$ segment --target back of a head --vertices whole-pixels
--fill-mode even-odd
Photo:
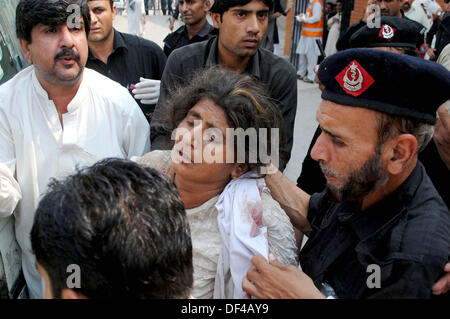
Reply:
[[[89,298],[188,298],[193,281],[192,250],[189,227],[184,208],[174,184],[151,168],[144,168],[133,162],[116,159],[105,159],[90,167],[81,170],[61,181],[52,181],[48,191],[39,204],[31,234],[32,245],[37,261],[49,274],[53,296],[59,298],[63,289],[67,288],[67,266],[72,265],[79,265],[81,273],[80,287],[72,289]]]
[[[78,16],[74,16],[75,13],[79,13],[84,22],[84,27],[87,36],[90,30],[90,15],[89,8],[87,4],[87,0],[20,0],[16,9],[16,29],[17,37],[31,43],[31,31],[33,27],[41,23],[45,25],[54,26],[60,25],[69,22],[74,22],[76,23]]]

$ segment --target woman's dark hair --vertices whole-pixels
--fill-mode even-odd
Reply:
[[[59,298],[63,289],[70,288],[90,298],[96,299],[125,298],[139,299],[156,298],[189,298],[193,282],[192,248],[189,225],[182,201],[174,184],[167,178],[151,168],[145,168],[133,162],[119,159],[106,159],[81,170],[61,181],[54,180],[50,185],[48,191],[39,203],[31,232],[31,242],[37,261],[48,273],[54,297]],[[67,281],[71,273],[67,271],[69,265],[79,265],[81,278],[79,287],[68,287]]]
[[[16,29],[17,37],[31,43],[31,32],[33,27],[41,23],[50,26],[57,26],[68,22],[76,11],[69,8],[70,5],[76,5],[80,10],[81,17],[83,18],[86,37],[88,37],[90,29],[90,14],[88,5],[86,0],[21,0],[17,6],[16,11]]]
[[[248,75],[240,75],[224,69],[217,65],[212,67],[198,71],[188,82],[187,86],[177,88],[171,95],[170,99],[166,102],[169,110],[173,110],[171,125],[176,128],[185,117],[190,109],[202,100],[208,99],[223,110],[231,127],[235,129],[242,128],[242,130],[235,130],[237,135],[250,128],[255,128],[257,135],[257,143],[249,143],[249,137],[244,135],[245,145],[245,162],[251,171],[268,163],[268,159],[261,158],[266,155],[272,157],[279,156],[279,166],[283,163],[286,155],[281,153],[284,140],[284,132],[281,113],[266,91],[262,83]],[[279,137],[279,145],[272,145],[272,129],[278,129]],[[259,134],[265,128],[268,135]],[[272,154],[272,149],[280,153]],[[256,163],[250,159],[256,158]],[[237,146],[235,138],[235,150]]]

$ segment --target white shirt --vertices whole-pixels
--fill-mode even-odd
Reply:
[[[419,1],[414,1],[412,4],[410,9],[406,12],[404,12],[405,16],[410,19],[415,21],[423,25],[427,30],[427,31],[431,28],[432,22],[432,20],[430,24],[430,21],[427,15],[421,6]]]
[[[9,217],[15,209],[16,238],[22,250],[22,264],[31,297],[43,297],[39,274],[35,267],[35,260],[31,248],[30,236],[35,210],[41,197],[45,192],[51,178],[61,178],[74,172],[76,165],[87,166],[101,159],[108,157],[129,158],[146,153],[150,149],[149,132],[149,125],[139,107],[126,89],[119,84],[90,69],[84,69],[83,78],[77,93],[68,106],[68,112],[62,115],[64,129],[62,129],[55,105],[40,84],[34,70],[34,66],[30,66],[19,73],[9,81],[0,86],[0,217]]]
[[[144,31],[144,27],[142,22],[143,16],[145,13],[145,8],[143,0],[134,0],[134,9],[135,10],[131,9],[129,0],[127,0],[127,6],[128,28],[128,33],[133,34],[138,36],[142,36]]]

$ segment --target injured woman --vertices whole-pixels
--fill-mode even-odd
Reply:
[[[196,298],[245,298],[245,293],[242,289],[242,281],[251,265],[251,258],[257,254],[269,259],[269,254],[284,264],[297,265],[297,248],[293,227],[284,211],[272,197],[264,182],[264,176],[268,161],[276,162],[282,136],[282,120],[280,112],[268,96],[263,87],[249,76],[235,74],[217,67],[213,67],[194,76],[185,87],[181,87],[171,94],[166,106],[174,115],[173,147],[171,151],[153,151],[135,160],[142,165],[150,166],[169,176],[176,185],[185,207],[190,226],[193,250],[194,280],[192,295]]]

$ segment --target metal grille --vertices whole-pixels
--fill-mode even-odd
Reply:
[[[294,52],[296,52],[298,42],[300,38],[301,30],[301,24],[296,21],[295,16],[301,13],[305,13],[309,0],[296,0],[295,3],[294,8],[294,12],[292,25],[293,25],[292,29],[292,33],[290,53],[290,59],[291,65],[292,63],[296,69],[298,65],[298,55]]]

